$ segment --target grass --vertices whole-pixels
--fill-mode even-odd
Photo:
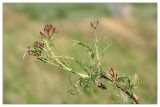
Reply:
[[[42,4],[29,6],[26,4],[4,4],[4,14],[3,37],[3,90],[4,95],[3,103],[74,103],[82,104],[83,103],[123,103],[116,101],[114,92],[113,94],[111,88],[104,92],[96,90],[96,94],[93,94],[92,97],[82,94],[77,95],[80,97],[73,96],[66,94],[66,93],[70,86],[69,81],[67,77],[68,74],[63,72],[53,66],[39,63],[35,63],[32,59],[28,58],[22,61],[22,56],[24,52],[27,45],[31,43],[37,36],[39,31],[44,24],[51,22],[56,25],[59,31],[59,36],[56,38],[59,45],[55,47],[62,50],[64,55],[66,54],[70,54],[74,56],[79,56],[80,59],[86,57],[81,55],[81,51],[79,51],[74,48],[68,48],[71,46],[68,42],[74,39],[85,41],[92,45],[90,40],[92,36],[91,30],[86,30],[89,22],[96,17],[100,20],[101,26],[101,35],[107,36],[112,39],[113,43],[106,53],[103,64],[107,66],[113,66],[118,70],[120,74],[130,74],[137,73],[140,78],[140,85],[136,92],[140,97],[143,103],[157,103],[157,49],[157,38],[156,34],[157,30],[156,25],[156,21],[155,17],[150,17],[143,22],[144,15],[138,15],[146,12],[147,6],[151,6],[149,7],[156,11],[156,4],[144,4],[146,8],[141,7],[141,9],[134,7],[138,6],[136,4],[132,4],[136,13],[137,11],[137,17],[133,17],[133,22],[129,19],[121,20],[117,19],[111,14],[104,14],[106,8],[104,4],[93,4],[89,6],[86,3],[86,6],[81,5],[77,6],[76,4],[68,4],[68,6],[64,4],[58,5],[53,4],[42,6]],[[33,12],[28,9],[32,8]],[[62,11],[60,7],[64,7]],[[150,37],[149,42],[147,37]],[[56,12],[54,11],[60,11],[60,13]],[[90,9],[85,9],[84,7],[88,8]],[[82,10],[81,6],[84,8]],[[91,14],[86,14],[89,12]],[[78,34],[75,32],[80,32]],[[111,11],[107,10],[108,11],[112,13]],[[62,48],[67,47],[64,49]]]

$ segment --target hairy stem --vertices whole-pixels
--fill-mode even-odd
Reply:
[[[121,88],[121,85],[117,83],[115,83],[116,87],[118,88],[127,94],[136,104],[140,104],[140,102],[137,96],[133,93],[131,93],[123,88],[122,86]]]
[[[132,93],[125,89],[117,82],[115,82],[106,76],[102,74],[101,73],[101,78],[103,78],[110,81],[111,83],[115,83],[115,86],[122,91],[128,95],[136,104],[140,104],[140,100],[139,99],[136,95],[137,94]]]

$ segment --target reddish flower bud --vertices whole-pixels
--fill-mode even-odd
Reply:
[[[29,55],[33,55],[32,54],[31,50],[29,50],[27,51]]]
[[[33,47],[36,47],[34,48],[38,47],[38,41],[35,41],[33,45]]]
[[[42,44],[43,43],[39,43],[39,48],[43,49],[44,47],[44,43]]]
[[[45,34],[44,36],[43,32],[40,31],[40,35],[45,37]]]
[[[95,29],[96,29],[99,23],[99,21],[94,21],[90,23],[92,28]]]
[[[53,25],[49,24],[50,25],[45,25],[43,31],[44,32],[40,31],[40,35],[44,36],[42,37],[51,38],[52,37],[55,32],[56,34],[56,29],[57,28],[53,27]]]
[[[36,56],[36,54],[35,54],[30,50],[26,51],[28,52],[28,54],[32,56]]]
[[[95,29],[95,28],[92,22],[91,23],[91,27]]]
[[[56,28],[54,26],[53,31],[54,33],[56,29]]]
[[[29,49],[30,49],[29,45],[28,48]]]

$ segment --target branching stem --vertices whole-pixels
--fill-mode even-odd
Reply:
[[[101,73],[101,77],[105,79],[110,81],[110,82],[115,84],[115,86],[128,95],[136,104],[140,104],[140,100],[139,99],[136,95],[137,94],[132,93],[125,89],[117,82],[115,82],[106,76],[102,74]]]
[[[55,38],[52,38],[54,33],[56,33],[55,27],[52,26],[54,25],[45,25],[44,30],[45,31],[40,31],[40,34],[42,38],[40,42],[39,41],[35,41],[33,45],[33,49],[28,46],[28,50],[24,53],[23,58],[23,60],[27,53],[32,56],[34,56],[36,57],[38,61],[42,61],[42,62],[51,64],[64,70],[69,72],[69,74],[74,73],[72,74],[78,75],[79,80],[75,83],[74,87],[75,87],[81,92],[80,88],[85,88],[87,91],[92,85],[93,82],[98,88],[105,89],[107,89],[105,85],[101,79],[103,78],[104,79],[113,85],[118,89],[119,89],[128,95],[130,99],[131,99],[135,102],[133,103],[139,104],[140,102],[139,98],[134,94],[132,90],[136,85],[133,83],[132,82],[131,77],[127,76],[123,77],[119,77],[117,73],[111,68],[111,70],[109,72],[109,77],[103,72],[104,68],[101,63],[101,59],[103,58],[103,54],[107,49],[109,47],[103,48],[100,42],[97,37],[97,33],[96,29],[99,22],[100,21],[93,21],[95,22],[91,22],[91,26],[94,30],[94,34],[95,38],[94,43],[94,48],[93,48],[82,42],[78,41],[75,40],[73,45],[78,44],[86,48],[90,58],[91,63],[87,64],[80,60],[75,57],[63,56],[56,56],[56,50],[51,49],[54,47],[53,39]],[[138,77],[135,74],[133,81],[139,81]],[[79,67],[73,65],[72,63],[74,63],[78,64]],[[125,83],[124,79],[125,80],[128,81]],[[77,72],[80,71],[82,72]],[[80,70],[79,68],[80,66]]]
[[[60,61],[59,60],[57,57],[55,57],[54,52],[53,54],[52,50],[49,45],[47,41],[45,39],[44,41],[46,44],[49,51],[53,58],[56,58],[55,59],[62,67],[63,65],[64,69],[66,69],[68,71],[72,71],[72,69],[66,66]]]

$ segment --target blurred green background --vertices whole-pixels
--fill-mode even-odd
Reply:
[[[61,55],[76,56],[80,58],[84,58],[81,48],[71,47],[73,38],[74,39],[82,40],[91,44],[93,39],[93,33],[90,25],[90,21],[99,19],[100,23],[98,30],[99,39],[101,36],[111,38],[113,43],[108,50],[103,60],[104,67],[114,67],[121,75],[130,75],[137,73],[140,79],[139,87],[136,89],[135,93],[140,97],[141,103],[148,104],[157,104],[157,4],[117,4],[97,4],[58,4],[54,3],[44,4],[16,4],[4,3],[3,6],[3,103],[8,104],[22,104],[27,103],[32,104],[36,103],[45,104],[49,103],[64,104],[78,103],[79,104],[94,103],[98,104],[103,103],[105,104],[122,103],[117,97],[117,93],[113,91],[114,89],[109,88],[105,91],[99,90],[91,96],[83,94],[78,94],[74,96],[68,94],[67,91],[70,87],[67,71],[65,72],[51,65],[39,63],[35,62],[33,58],[27,57],[24,60],[22,57],[27,48],[27,46],[32,44],[39,36],[39,32],[42,28],[44,24],[52,24],[57,27],[57,31],[59,32],[56,37],[56,47]]]

